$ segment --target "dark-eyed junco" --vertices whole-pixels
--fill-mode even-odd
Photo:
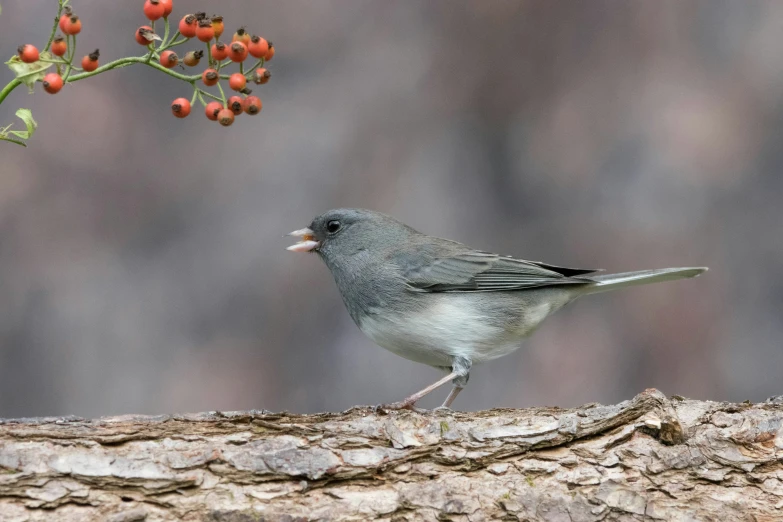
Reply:
[[[410,408],[425,395],[452,380],[453,387],[442,407],[449,407],[468,380],[471,365],[504,356],[519,348],[521,340],[533,332],[546,317],[579,296],[636,285],[694,277],[705,271],[703,267],[658,269],[606,275],[590,275],[597,270],[566,268],[539,262],[521,260],[472,249],[460,243],[425,235],[384,214],[362,209],[336,209],[316,217],[308,227],[288,234],[301,237],[301,241],[287,249],[298,252],[316,252],[330,269],[349,313],[361,331],[382,347],[408,359],[450,372],[446,377],[401,401],[383,406],[390,409]]]

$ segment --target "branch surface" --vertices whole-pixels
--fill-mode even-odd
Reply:
[[[566,522],[668,520],[783,521],[783,401],[749,404],[714,403],[666,397],[656,390],[647,390],[631,400],[609,406],[592,404],[569,410],[555,408],[501,409],[470,413],[449,412],[377,414],[365,407],[334,414],[295,415],[257,411],[155,416],[125,416],[87,420],[73,417],[0,420],[0,521],[222,521],[226,522],[332,520],[428,521],[537,520]]]

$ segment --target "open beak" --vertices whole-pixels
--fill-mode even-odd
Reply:
[[[320,242],[316,240],[313,231],[308,228],[304,228],[292,232],[286,235],[291,236],[299,237],[302,239],[297,243],[286,248],[287,250],[297,252],[309,252],[314,250],[320,246]]]

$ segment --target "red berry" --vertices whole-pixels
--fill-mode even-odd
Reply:
[[[213,39],[215,34],[213,29],[211,20],[203,20],[198,22],[198,26],[196,30],[196,35],[199,40],[203,42],[208,42]]]
[[[218,113],[223,109],[223,105],[216,101],[212,101],[207,104],[205,109],[205,113],[208,119],[213,120],[211,121],[216,121],[218,117]]]
[[[164,16],[165,10],[165,6],[158,0],[146,0],[144,4],[143,10],[146,17],[152,21],[157,20]]]
[[[269,50],[269,46],[267,41],[263,38],[257,36],[253,36],[248,46],[248,50],[251,55],[257,58],[262,58],[266,55]]]
[[[239,96],[234,95],[227,99],[227,107],[236,115],[242,114],[243,110],[243,99]]]
[[[160,58],[160,64],[167,68],[171,68],[175,67],[178,63],[179,59],[175,52],[170,50],[166,50],[161,53]]]
[[[241,73],[233,73],[229,78],[229,86],[232,90],[239,91],[245,88],[246,84],[246,77]]]
[[[38,49],[34,46],[30,44],[25,44],[17,48],[19,58],[25,63],[33,63],[39,61],[39,53]]]
[[[205,85],[209,86],[213,86],[217,84],[219,80],[219,76],[218,72],[214,69],[209,68],[205,70],[202,74],[202,80]]]
[[[257,84],[266,84],[271,77],[271,72],[264,68],[260,68],[255,70],[253,76],[253,81]]]
[[[53,40],[51,47],[51,51],[53,55],[60,56],[64,56],[67,50],[67,45],[64,38],[59,35]]]
[[[135,38],[138,44],[146,46],[149,45],[153,40],[152,35],[154,35],[154,32],[151,27],[147,26],[142,26],[137,29],[135,34]]]
[[[231,44],[229,48],[229,57],[232,61],[236,62],[240,62],[244,61],[247,57],[248,53],[247,47],[242,42],[236,41]]]
[[[67,21],[72,15],[72,10],[70,6],[64,6],[63,10],[58,23],[60,30],[64,32],[64,28]]]
[[[82,67],[85,72],[91,72],[98,68],[99,62],[99,56],[100,54],[98,48],[94,52],[86,56],[82,60]]]
[[[72,15],[64,20],[64,24],[61,19],[61,29],[65,34],[70,35],[76,35],[81,31],[82,25],[81,21],[78,16]]]
[[[160,0],[160,4],[164,6],[164,12],[163,17],[166,18],[172,13],[173,9],[173,0]]]
[[[192,67],[198,65],[198,64],[204,53],[201,49],[198,51],[189,51],[183,59],[183,63],[188,66]]]
[[[243,102],[243,108],[244,112],[250,115],[255,115],[259,113],[262,109],[262,103],[260,99],[256,96],[247,96]]]
[[[246,31],[244,27],[240,27],[232,37],[232,42],[240,41],[247,46],[250,42],[250,34]]]
[[[55,73],[50,73],[45,75],[42,82],[45,91],[51,94],[54,94],[60,91],[63,86],[63,79],[59,74]]]
[[[211,54],[214,60],[221,61],[225,59],[228,55],[228,46],[222,42],[218,42],[213,44],[211,48]]]
[[[265,61],[271,61],[275,54],[275,49],[272,42],[269,42],[268,45],[269,45],[269,49],[264,58]]]
[[[173,115],[178,118],[184,118],[189,115],[191,110],[191,106],[190,101],[185,98],[177,98],[172,102],[171,108]]]
[[[219,38],[223,34],[224,30],[223,16],[213,16],[211,19],[216,38]]]
[[[196,36],[198,24],[195,16],[190,14],[182,18],[179,24],[178,28],[180,33],[187,38],[192,38]]]
[[[233,112],[229,108],[225,108],[218,111],[217,118],[219,123],[224,126],[230,126],[234,122],[235,116]]]

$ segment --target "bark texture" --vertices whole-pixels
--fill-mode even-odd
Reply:
[[[498,409],[484,412],[376,413],[364,407],[337,414],[293,415],[254,411],[157,416],[128,416],[97,419],[49,418],[0,420],[0,521],[106,521],[119,522],[178,520],[238,522],[318,520],[459,521],[512,520],[584,522],[602,521],[778,521],[783,520],[783,401],[773,400],[760,404],[727,404],[671,398],[649,389],[633,399],[613,406],[588,405],[572,410],[541,408],[521,410]]]

